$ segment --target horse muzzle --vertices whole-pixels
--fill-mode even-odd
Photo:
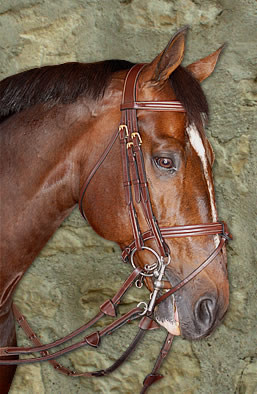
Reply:
[[[162,326],[171,334],[177,336],[181,335],[181,332],[179,319],[177,306],[176,304],[174,295],[171,295],[170,297],[166,299],[157,306],[154,311],[154,316],[157,322]]]
[[[182,288],[174,294],[160,302],[161,303],[155,307],[154,316],[158,323],[167,329],[167,331],[174,335],[180,335],[186,339],[198,339],[206,337],[211,334],[213,330],[217,327],[225,315],[228,305],[228,291],[218,292],[215,288],[200,292],[197,286],[187,286]],[[175,283],[174,277],[169,269],[164,273],[171,283]]]

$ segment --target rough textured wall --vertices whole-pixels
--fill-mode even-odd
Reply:
[[[209,339],[193,343],[177,338],[172,351],[162,370],[166,378],[154,386],[149,392],[176,393],[240,393],[253,394],[257,389],[256,352],[256,287],[253,244],[254,240],[254,171],[256,167],[256,149],[254,132],[256,128],[256,86],[255,82],[256,52],[256,4],[254,0],[204,0],[104,0],[0,0],[0,77],[4,77],[32,67],[69,61],[94,61],[109,58],[122,58],[134,61],[147,61],[152,59],[166,44],[176,29],[186,24],[191,26],[187,44],[187,52],[184,64],[205,56],[226,41],[228,45],[213,76],[203,84],[211,109],[211,121],[207,132],[216,153],[216,163],[214,167],[217,199],[220,217],[229,223],[234,239],[228,248],[231,291],[230,309],[223,323]],[[97,311],[98,305],[113,294],[130,269],[119,261],[119,251],[117,246],[98,238],[75,211],[63,224],[24,277],[15,295],[16,302],[32,322],[44,341],[50,341],[65,334],[80,325]],[[138,392],[144,375],[149,372],[165,334],[163,330],[149,334],[128,364],[108,378],[94,380],[66,378],[52,370],[49,365],[35,365],[19,368],[10,393],[125,393]],[[88,366],[92,368],[102,368],[110,364],[131,340],[136,330],[136,325],[132,324],[104,341],[103,348],[98,351],[87,349],[68,355],[64,363],[83,370]],[[125,298],[125,307],[147,297],[137,290]],[[19,330],[19,343],[28,343]]]

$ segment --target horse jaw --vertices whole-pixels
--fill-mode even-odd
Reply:
[[[178,336],[181,335],[180,325],[179,320],[177,309],[174,297],[173,295],[162,302],[156,307],[154,312],[154,316],[157,322],[167,330],[170,334]]]

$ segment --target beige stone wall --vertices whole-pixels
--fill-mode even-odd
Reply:
[[[121,58],[134,61],[149,61],[165,45],[177,28],[187,24],[191,26],[187,44],[187,52],[184,64],[206,55],[220,46],[224,41],[228,44],[215,73],[204,85],[211,109],[211,121],[207,132],[216,152],[215,181],[219,213],[230,225],[235,240],[229,246],[229,269],[231,288],[231,302],[229,311],[224,322],[209,339],[193,343],[179,339],[175,340],[172,352],[162,369],[165,378],[153,387],[150,392],[172,393],[225,394],[229,393],[252,394],[257,391],[256,332],[256,268],[254,258],[254,211],[256,197],[254,185],[254,170],[256,174],[256,16],[256,1],[228,0],[53,0],[0,0],[0,74],[1,78],[32,67],[69,61],[93,61],[110,58]],[[82,220],[76,211],[65,221],[22,280],[14,299],[33,324],[43,341],[50,341],[65,334],[80,325],[97,311],[98,304],[113,294],[130,269],[121,263],[117,246],[100,239]],[[149,335],[127,364],[110,378],[92,380],[67,378],[58,374],[47,365],[35,365],[19,368],[10,394],[127,393],[138,392],[144,376],[149,372],[165,334],[162,330]],[[131,340],[137,328],[132,324],[106,340],[99,351],[85,349],[69,354],[63,362],[77,368],[102,368],[110,364]],[[140,291],[136,290],[126,297],[123,309],[144,298]],[[28,343],[19,329],[19,343]]]

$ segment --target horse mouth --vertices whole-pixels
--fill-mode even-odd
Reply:
[[[156,307],[154,312],[154,316],[157,322],[167,330],[170,334],[178,336],[181,335],[180,325],[179,320],[177,308],[174,296],[172,295],[162,302]]]

